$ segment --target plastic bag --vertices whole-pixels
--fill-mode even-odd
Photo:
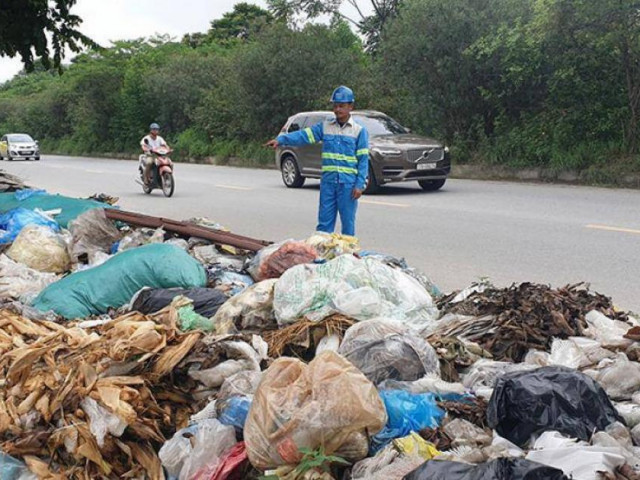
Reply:
[[[247,330],[256,330],[260,331],[277,327],[273,309],[273,302],[274,288],[277,280],[271,279],[253,285],[224,303],[213,318],[216,327],[217,333],[221,334]]]
[[[271,278],[278,278],[286,271],[296,265],[310,263],[314,262],[317,257],[317,253],[314,248],[302,242],[287,242],[272,253],[261,262],[256,280],[263,280]]]
[[[584,440],[588,440],[594,430],[603,430],[611,423],[622,420],[604,391],[593,379],[579,372],[562,367],[543,367],[532,371],[507,373],[498,379],[488,407],[487,415],[488,425],[504,437],[521,447],[525,446],[533,434],[537,434],[550,430],[556,430],[564,434]]]
[[[292,239],[288,239],[265,247],[258,251],[255,255],[249,262],[246,270],[257,283],[261,280],[260,275],[260,269],[262,265],[265,261],[271,254],[275,252],[281,247],[286,244],[290,242],[296,241]]]
[[[144,228],[140,228],[129,233],[122,238],[117,244],[117,253],[132,249],[138,248],[138,247],[150,244],[160,244],[164,242],[166,232],[161,227],[156,229]]]
[[[313,247],[321,258],[327,260],[331,260],[343,254],[348,254],[357,253],[360,249],[359,241],[356,237],[334,233],[317,232],[306,240],[305,243]]]
[[[69,223],[69,229],[72,235],[72,244],[71,251],[72,255],[76,260],[81,256],[86,254],[90,262],[97,253],[109,253],[112,245],[122,238],[122,233],[117,229],[112,221],[107,218],[104,209],[95,208],[84,213]]]
[[[474,447],[479,446],[487,446],[492,444],[493,437],[477,426],[463,419],[457,418],[446,423],[443,428],[444,432],[452,439],[452,446],[454,448],[465,445]]]
[[[220,461],[215,460],[213,463],[208,464],[203,468],[199,470],[193,478],[193,480],[224,480],[228,479],[241,480],[245,478],[244,473],[243,464],[248,464],[245,442],[239,442],[225,454]]]
[[[194,309],[193,304],[189,304],[178,308],[179,326],[180,330],[184,331],[197,330],[201,330],[207,332],[213,331],[215,329],[215,325],[212,320],[197,313]],[[180,299],[186,297],[177,297]]]
[[[22,229],[22,230],[6,253],[11,259],[39,271],[51,273],[62,273],[68,271],[71,265],[71,260],[69,256],[66,243],[64,238],[48,227],[37,225],[29,225]]]
[[[80,405],[89,418],[89,422],[90,430],[96,439],[99,447],[104,447],[104,440],[107,433],[119,438],[124,432],[127,426],[126,422],[102,406],[96,401],[89,397],[83,399]]]
[[[413,431],[419,431],[425,428],[434,428],[439,426],[445,416],[445,412],[437,406],[437,402],[434,394],[414,394],[399,390],[382,390],[380,396],[384,402],[388,418],[386,425],[381,431],[372,437],[370,453],[374,454],[394,439],[409,435]]]
[[[390,379],[404,381],[412,381],[417,380],[428,374],[434,373],[439,375],[440,371],[439,359],[435,351],[426,341],[411,333],[400,324],[394,323],[380,319],[374,319],[357,323],[349,328],[346,332],[339,350],[341,354],[363,372],[367,378],[377,385],[386,380]]]
[[[626,425],[630,428],[632,428],[639,424],[640,424],[640,405],[635,403],[625,402],[623,403],[614,403],[615,408],[624,420]]]
[[[353,480],[401,480],[404,476],[412,471],[423,463],[424,459],[419,456],[412,456],[400,454],[392,445],[389,445],[378,452],[375,456],[364,459],[356,463],[352,470],[352,476]]]
[[[238,271],[242,270],[245,260],[243,257],[225,254],[220,252],[215,245],[199,245],[193,247],[193,254],[195,258],[203,264],[208,266],[215,265],[221,268],[231,269]]]
[[[410,382],[391,380],[386,380],[377,386],[383,390],[404,390],[413,393],[433,393],[439,395],[455,394],[459,395],[463,395],[468,391],[461,383],[452,383],[444,381],[436,373],[430,373],[417,380]]]
[[[631,362],[624,353],[620,353],[613,359],[605,359],[598,365],[597,370],[585,370],[584,373],[590,376],[600,384],[610,398],[614,400],[630,400],[633,394],[640,389],[640,364],[636,362]]]
[[[249,275],[238,273],[219,266],[208,267],[207,271],[211,284],[217,289],[223,292],[229,296],[234,296],[242,292],[247,288],[255,283]]]
[[[2,253],[0,256],[0,300],[15,299],[24,299],[24,303],[28,303],[46,287],[58,280],[58,275],[51,273],[44,273],[30,268],[25,265],[15,262]]]
[[[146,314],[160,311],[171,303],[175,297],[180,296],[188,298],[192,300],[195,312],[205,317],[210,318],[214,316],[222,304],[227,301],[227,297],[221,292],[215,289],[205,288],[192,288],[188,289],[180,288],[169,288],[165,289],[145,289],[139,292],[133,301],[132,310],[138,311]]]
[[[589,337],[593,338],[600,342],[603,347],[624,349],[630,346],[634,341],[623,337],[632,326],[622,321],[610,319],[600,312],[593,310],[586,314],[585,319],[589,327],[585,330],[584,334]]]
[[[307,448],[313,450],[322,447],[328,456],[342,448],[354,432],[368,432],[372,434],[381,430],[386,421],[384,405],[373,384],[349,362],[334,352],[326,351],[306,365],[297,359],[285,357],[277,359],[263,374],[263,379],[256,393],[245,425],[244,434],[250,461],[256,468],[263,469],[274,468],[280,465],[295,464],[301,460],[300,448]]]
[[[475,391],[483,387],[493,388],[498,378],[507,373],[514,372],[536,370],[538,366],[524,363],[516,364],[508,362],[500,362],[487,359],[482,359],[475,362],[462,377],[462,382],[465,387]]]
[[[408,436],[392,440],[394,447],[404,454],[412,456],[419,456],[425,460],[429,460],[437,456],[441,453],[436,449],[434,445],[428,442],[415,432],[411,432]]]
[[[37,480],[37,476],[30,472],[30,471],[24,463],[0,451],[0,479],[5,480]]]
[[[225,455],[236,443],[234,427],[222,425],[217,419],[208,419],[188,428],[180,430],[169,440],[163,445],[158,454],[161,461],[170,476],[182,480],[192,480],[198,471],[205,466],[217,465],[221,462]]]
[[[262,371],[246,370],[227,377],[221,387],[217,397],[220,401],[224,401],[234,396],[243,396],[252,398],[262,378]]]
[[[216,405],[219,420],[222,424],[233,426],[238,434],[242,435],[245,423],[251,406],[252,400],[251,398],[240,396],[233,396],[224,401],[218,401]]]
[[[229,359],[217,364],[211,368],[200,370],[198,365],[191,367],[188,372],[189,376],[210,388],[216,388],[221,386],[226,378],[245,370],[260,371],[260,365],[261,357],[252,346],[245,342],[241,341],[224,341],[214,344],[217,350],[219,355]]]
[[[0,215],[0,244],[5,243],[11,243],[17,237],[24,227],[31,225],[36,225],[48,227],[56,233],[61,229],[57,222],[37,212],[23,208],[17,208]]]
[[[625,458],[622,454],[622,448],[595,446],[590,446],[583,442],[561,436],[558,432],[550,431],[542,434],[536,441],[533,448],[525,457],[529,460],[560,469],[567,475],[576,480],[598,480],[602,478],[600,472],[608,472],[612,474],[616,468],[625,464]]]
[[[404,480],[568,480],[561,470],[523,459],[515,459],[501,458],[477,465],[470,465],[465,463],[435,460],[426,462],[420,467],[404,477]]]
[[[144,286],[163,288],[180,287],[188,288],[205,286],[206,276],[203,267],[185,252],[177,247],[163,244],[154,244],[127,251],[117,255],[98,267],[72,274],[47,287],[35,300],[33,306],[43,312],[51,310],[68,319],[85,318],[91,315],[106,313],[109,308],[117,308],[129,302],[132,296]]]
[[[393,319],[415,326],[422,327],[436,319],[438,312],[432,298],[415,279],[372,258],[358,259],[351,255],[343,255],[322,265],[298,265],[286,271],[278,281],[274,291],[274,308],[279,325],[292,324],[304,317],[314,321],[319,321],[334,313],[340,313],[359,320],[365,320],[379,317]]]

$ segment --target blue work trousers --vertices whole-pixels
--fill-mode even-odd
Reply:
[[[354,188],[354,184],[321,181],[320,188],[320,196],[317,231],[329,233],[333,233],[335,228],[338,212],[340,215],[342,229],[341,234],[355,236],[355,221],[358,201],[352,198],[352,192]]]

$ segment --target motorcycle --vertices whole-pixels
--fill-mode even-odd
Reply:
[[[158,188],[162,190],[163,194],[167,197],[172,197],[175,187],[175,182],[173,174],[173,162],[168,156],[171,151],[168,147],[162,146],[151,150],[147,155],[152,155],[154,160],[151,175],[151,180],[148,184],[145,180],[144,171],[144,165],[141,157],[139,164],[139,182],[142,186],[144,194],[150,194],[153,190]]]

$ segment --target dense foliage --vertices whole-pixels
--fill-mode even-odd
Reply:
[[[43,71],[19,75],[0,87],[0,131],[25,131],[40,139],[45,150],[75,153],[134,152],[150,121],[162,123],[164,137],[177,146],[182,157],[236,156],[268,162],[273,156],[258,145],[278,132],[288,116],[302,110],[328,108],[328,98],[333,88],[342,82],[355,88],[359,107],[383,110],[414,130],[443,139],[452,146],[456,161],[481,161],[514,166],[544,166],[560,169],[624,164],[626,170],[640,171],[640,0],[414,0],[375,2],[386,9],[351,24],[338,14],[343,1],[271,0],[271,11],[240,3],[222,18],[213,21],[209,31],[187,35],[179,42],[165,37],[117,42],[112,48],[91,50],[75,58],[62,75]],[[328,5],[336,11],[330,24],[312,24],[307,20],[327,12]]]

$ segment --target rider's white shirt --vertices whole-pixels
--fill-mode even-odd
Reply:
[[[149,148],[154,149],[162,146],[166,146],[166,142],[165,141],[161,136],[157,135],[155,139],[152,138],[151,135],[147,135],[142,139],[140,143],[143,148],[147,145]],[[145,145],[145,139],[149,141]]]

